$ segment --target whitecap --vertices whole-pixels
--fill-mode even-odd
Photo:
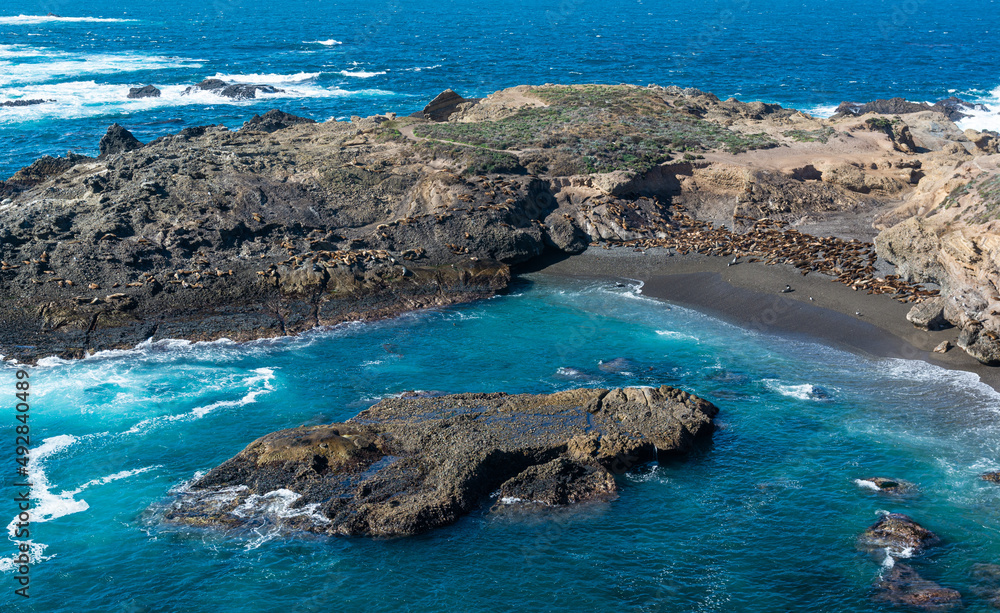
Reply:
[[[377,71],[373,72],[361,71],[352,71],[342,70],[338,73],[346,77],[363,78],[371,78],[377,76],[386,74],[386,71]]]
[[[58,22],[81,23],[121,23],[136,22],[136,19],[112,18],[88,17],[65,17],[51,14],[47,15],[25,15],[21,14],[16,16],[0,16],[0,25],[34,25],[44,23]]]
[[[303,41],[303,44],[317,44],[321,45],[328,46],[342,45],[344,42],[333,39],[326,40],[308,41]]]
[[[862,479],[855,479],[854,482],[860,487],[877,491],[881,491],[881,488],[875,483],[871,481]]]
[[[772,379],[764,379],[763,381],[768,388],[782,395],[801,400],[820,400],[829,398],[830,394],[825,388],[811,384],[784,384]]]
[[[695,336],[688,334],[670,330],[655,330],[656,334],[665,337],[673,339],[680,339],[698,341],[699,339]]]

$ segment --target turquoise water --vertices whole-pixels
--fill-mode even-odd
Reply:
[[[0,180],[43,154],[63,155],[68,150],[93,155],[108,124],[119,121],[144,141],[194,125],[223,124],[235,129],[253,114],[275,107],[319,120],[385,112],[410,113],[421,109],[432,97],[449,86],[465,96],[480,96],[519,83],[620,83],[694,86],[728,97],[777,102],[828,114],[841,101],[901,96],[918,100],[935,100],[955,94],[1000,107],[1000,44],[1000,2],[991,0],[938,3],[927,0],[704,0],[525,0],[467,1],[387,0],[363,3],[340,0],[298,0],[276,3],[259,0],[5,0],[0,7],[0,100],[47,99],[45,105],[0,110]],[[184,97],[183,89],[208,77],[274,85],[286,91],[239,103],[207,93]],[[159,99],[127,100],[128,87],[154,83],[164,91]],[[987,113],[962,126],[1000,128],[1000,113]]]
[[[645,298],[634,288],[532,275],[508,295],[474,304],[411,314],[391,321],[347,325],[294,338],[244,344],[164,342],[75,362],[51,359],[32,369],[32,476],[37,506],[31,539],[42,560],[31,568],[31,607],[13,596],[12,542],[0,539],[2,610],[62,613],[90,611],[515,611],[877,611],[869,593],[883,560],[855,550],[855,538],[884,511],[906,512],[945,540],[930,556],[910,560],[925,576],[962,591],[970,610],[986,610],[970,589],[972,564],[1000,562],[1000,488],[977,479],[982,471],[1000,469],[1000,396],[971,375],[904,360],[873,359],[729,325],[693,311]],[[621,498],[611,503],[535,516],[496,516],[481,512],[424,536],[396,541],[283,535],[279,516],[290,511],[275,499],[273,521],[236,533],[166,526],[158,520],[164,503],[194,477],[236,453],[253,439],[278,428],[343,420],[382,398],[405,390],[547,392],[576,386],[674,385],[712,400],[721,410],[713,443],[684,462],[643,466],[619,479]],[[896,500],[864,488],[854,480],[879,475],[918,484],[918,495]],[[598,364],[621,356],[632,361],[627,372],[605,373]],[[14,390],[14,366],[0,370],[0,389]],[[4,411],[2,439],[13,439],[12,411]],[[0,517],[14,517],[13,502],[0,502]]]

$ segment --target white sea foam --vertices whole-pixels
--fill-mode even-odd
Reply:
[[[85,54],[58,52],[43,48],[32,50],[23,46],[18,46],[14,49],[8,49],[6,53],[16,53],[16,57],[44,56],[48,61],[40,62],[6,61],[5,55],[0,55],[0,86],[25,85],[49,82],[53,80],[96,75],[122,74],[131,72],[177,68],[199,68],[202,64],[197,61],[180,58],[129,53],[109,54]],[[4,91],[5,96],[10,97],[10,92]]]
[[[861,479],[855,479],[854,481],[856,485],[863,488],[870,489],[876,491],[881,491],[878,485],[872,481]]]
[[[308,41],[303,41],[303,44],[317,44],[321,45],[328,46],[342,45],[344,42],[333,39],[326,40]]]
[[[829,395],[824,388],[810,384],[801,384],[797,385],[780,383],[776,380],[770,379],[764,379],[763,381],[768,388],[782,395],[801,400],[815,400],[827,398]]]
[[[670,330],[656,330],[656,334],[665,337],[673,339],[681,339],[697,341],[700,340],[695,336],[688,334]]]
[[[838,105],[820,105],[812,107],[807,107],[802,110],[815,117],[828,118],[832,116],[836,111]]]
[[[967,129],[1000,131],[1000,87],[997,87],[985,95],[974,96],[970,97],[972,101],[983,104],[990,109],[988,111],[976,110],[964,110],[970,117],[964,118],[957,122],[958,127],[963,130]]]
[[[13,16],[0,16],[0,25],[34,25],[44,23],[59,22],[82,23],[125,23],[138,21],[134,19],[114,18],[86,17],[66,17],[55,15],[22,15]]]
[[[123,435],[146,434],[157,427],[178,421],[199,419],[220,408],[242,407],[255,402],[260,395],[269,393],[274,390],[270,382],[274,377],[274,370],[269,368],[258,368],[251,371],[255,374],[243,380],[242,384],[250,389],[240,399],[219,401],[207,405],[196,407],[190,411],[185,413],[148,418],[141,421],[122,433]],[[259,387],[253,388],[261,383]]]
[[[406,71],[411,71],[420,72],[420,71],[436,69],[442,67],[438,63],[437,65],[418,67],[403,69]]]
[[[314,80],[322,74],[317,72],[312,73],[300,72],[292,74],[261,73],[241,74],[228,74],[218,73],[209,78],[217,79],[233,83],[247,83],[261,85],[272,85],[276,87],[304,83]]]
[[[369,78],[377,76],[386,74],[386,71],[377,71],[373,72],[359,71],[352,71],[342,70],[338,73],[346,77],[363,78]]]
[[[122,471],[89,481],[73,489],[54,493],[45,468],[48,459],[78,443],[82,439],[71,435],[61,435],[44,439],[39,447],[31,450],[28,461],[26,481],[31,484],[30,497],[33,502],[31,513],[31,523],[49,522],[64,516],[85,511],[90,507],[86,501],[75,497],[89,488],[106,484],[159,468],[154,466]],[[28,540],[29,555],[32,565],[55,557],[42,555],[47,545]],[[18,566],[15,554],[8,558],[0,558],[0,572],[12,572]],[[24,542],[16,537],[19,519],[16,515],[7,526],[8,538],[12,541]]]

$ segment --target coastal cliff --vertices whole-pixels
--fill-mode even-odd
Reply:
[[[1000,360],[1000,328],[993,213],[997,201],[997,137],[987,133],[962,133],[945,113],[961,113],[961,106],[856,105],[827,120],[770,104],[724,100],[697,90],[667,86],[519,86],[475,100],[447,91],[414,116],[381,115],[322,124],[276,111],[252,118],[236,132],[217,125],[192,128],[143,144],[117,124],[101,139],[101,156],[42,158],[0,184],[0,354],[27,362],[50,354],[76,358],[101,349],[130,347],[151,338],[246,339],[295,333],[318,326],[487,297],[507,287],[512,268],[552,253],[577,254],[590,245],[665,246],[677,251],[746,257],[830,275],[854,288],[914,303],[916,325],[960,325],[959,345],[987,364]]]

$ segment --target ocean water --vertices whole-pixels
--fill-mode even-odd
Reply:
[[[419,110],[435,95],[449,86],[465,96],[482,96],[504,87],[523,84],[596,82],[693,86],[728,97],[776,102],[828,115],[840,101],[900,96],[916,100],[935,100],[954,94],[993,105],[1000,112],[1000,1],[988,0],[936,3],[925,0],[708,0],[700,3],[675,0],[496,0],[492,2],[404,0],[362,3],[339,0],[300,0],[278,3],[257,0],[93,0],[5,0],[0,8],[0,101],[43,98],[54,102],[32,107],[0,108],[0,179],[44,154],[96,153],[98,140],[110,123],[119,121],[144,141],[191,126],[222,123],[234,129],[256,112],[276,108],[322,121],[390,111],[409,113]],[[212,94],[182,95],[185,88],[208,77],[273,85],[285,91],[238,103]],[[152,83],[163,89],[160,99],[127,100],[128,87]],[[1000,129],[1000,113],[983,113],[962,126]]]
[[[908,561],[928,578],[961,590],[971,611],[987,610],[969,574],[975,563],[1000,563],[1000,487],[979,480],[979,473],[1000,468],[1000,396],[971,374],[898,359],[871,359],[810,343],[739,328],[691,310],[644,298],[637,288],[533,274],[507,294],[474,304],[415,313],[383,322],[345,325],[296,337],[243,344],[162,342],[73,362],[50,359],[30,370],[34,516],[31,601],[13,597],[12,541],[0,538],[1,610],[75,613],[94,611],[572,611],[877,611],[891,608],[871,602],[871,585],[886,567],[885,558],[856,550],[856,537],[885,512],[904,512],[943,537],[943,546]],[[721,408],[713,443],[683,461],[642,466],[619,478],[620,498],[614,502],[534,515],[473,513],[452,526],[408,539],[324,538],[284,532],[280,518],[294,512],[287,493],[277,492],[256,502],[270,517],[253,528],[229,532],[165,525],[160,519],[164,504],[198,474],[235,454],[253,439],[275,429],[344,420],[377,400],[406,390],[548,392],[576,386],[674,385],[708,398]],[[918,485],[912,496],[892,499],[857,481],[877,476],[904,479]],[[630,360],[625,372],[606,373],[599,364],[618,357]],[[14,365],[0,369],[0,387],[13,389]],[[6,525],[16,514],[10,501],[0,503],[0,520]],[[3,440],[13,439],[11,425],[2,424]]]

